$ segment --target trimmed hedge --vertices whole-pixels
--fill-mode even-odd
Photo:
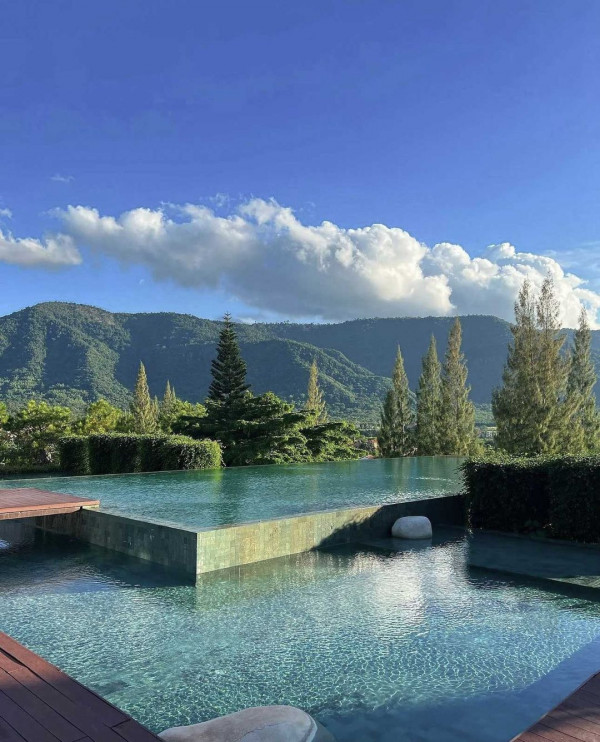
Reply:
[[[87,436],[73,436],[62,438],[59,442],[60,465],[62,470],[71,474],[108,474],[183,469],[217,468],[222,464],[221,449],[218,442],[211,440],[196,440],[183,436],[155,436],[128,434],[107,434]]]
[[[542,530],[547,535],[556,538],[586,542],[600,542],[600,457],[562,457],[558,458],[502,459],[485,461],[471,460],[462,465],[463,479],[470,527],[524,533]]]

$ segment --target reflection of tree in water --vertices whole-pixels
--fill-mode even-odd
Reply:
[[[216,469],[211,471],[210,484],[213,494],[214,521],[216,525],[223,526],[249,519],[242,517],[243,506],[248,494],[247,481],[247,474],[242,470],[234,470]]]

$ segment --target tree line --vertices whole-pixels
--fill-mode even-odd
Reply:
[[[564,347],[566,338],[560,327],[560,307],[551,278],[546,278],[536,298],[529,281],[524,282],[515,305],[515,320],[501,387],[493,392],[492,411],[497,430],[494,445],[499,451],[518,456],[587,455],[600,453],[600,418],[594,393],[596,374],[591,352],[591,333],[586,312],[582,309],[571,348]],[[473,404],[470,400],[466,364],[461,349],[461,324],[457,317],[450,331],[443,364],[438,359],[434,337],[422,362],[422,369],[415,396],[410,390],[400,347],[397,354],[391,385],[382,408],[378,444],[382,456],[429,455],[446,454],[474,456],[483,452],[483,445],[477,434]]]
[[[242,358],[231,318],[226,314],[211,370],[212,380],[205,405],[180,400],[168,380],[162,400],[151,396],[144,364],[140,363],[129,410],[122,410],[102,398],[90,404],[83,417],[75,418],[68,407],[32,400],[13,414],[9,414],[6,405],[0,402],[0,468],[11,469],[46,467],[55,464],[58,439],[68,435],[86,435],[110,433],[183,434],[198,438],[212,438],[221,442],[225,464],[231,465],[332,460],[357,457],[360,453],[353,443],[361,436],[353,424],[342,421],[330,421],[319,385],[317,363],[313,361],[309,373],[306,403],[300,411],[271,392],[255,396],[246,381],[246,365]]]

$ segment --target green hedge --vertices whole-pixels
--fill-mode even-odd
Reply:
[[[71,474],[108,474],[183,469],[217,468],[222,464],[220,444],[212,440],[196,440],[183,436],[154,436],[127,434],[106,434],[81,437],[72,436],[63,438],[59,441],[60,464],[62,470]]]
[[[463,463],[462,470],[470,527],[524,533],[543,530],[545,534],[556,538],[586,542],[600,542],[600,457],[562,457],[558,458],[502,459],[487,461],[472,460]]]

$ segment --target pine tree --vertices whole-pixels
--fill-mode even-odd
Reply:
[[[414,449],[412,429],[414,421],[414,416],[411,403],[408,381],[400,348],[398,349],[392,379],[392,386],[387,393],[381,413],[381,424],[378,436],[378,444],[381,454],[386,457],[405,456],[411,454]]]
[[[551,279],[545,279],[539,297],[535,302],[528,280],[524,282],[515,306],[515,324],[511,329],[513,337],[503,375],[503,387],[493,392],[492,407],[497,426],[497,447],[509,453],[517,455],[536,455],[560,453],[565,439],[565,428],[570,418],[565,402],[568,363],[560,352],[565,338],[560,335],[559,308]]]
[[[597,380],[594,366],[591,356],[591,333],[585,309],[581,309],[578,329],[575,331],[567,387],[566,404],[571,416],[570,421],[566,428],[564,451],[573,454],[585,454],[596,453],[600,447],[600,419],[593,390]]]
[[[211,402],[227,406],[243,398],[249,387],[246,381],[246,365],[241,356],[236,334],[228,312],[224,318],[224,326],[220,333],[217,348],[217,357],[212,361],[211,368],[212,380],[209,390],[208,398]]]
[[[327,419],[326,405],[318,381],[318,369],[316,359],[314,359],[310,368],[306,403],[305,410],[309,413],[315,424],[325,423]]]
[[[476,452],[479,447],[479,443],[475,425],[475,408],[469,397],[470,387],[466,385],[467,371],[464,355],[461,351],[462,331],[460,320],[456,318],[449,333],[448,344],[442,371],[442,401],[439,432],[440,453],[452,455],[467,455]]]
[[[167,380],[164,394],[159,406],[159,416],[158,418],[160,426],[165,432],[170,432],[172,422],[175,419],[177,406],[178,401],[173,387],[171,387],[169,379]]]
[[[136,433],[146,434],[155,433],[158,427],[156,406],[150,396],[145,367],[141,362],[136,381],[133,400],[130,406],[130,410],[132,417],[133,428]]]
[[[418,385],[417,396],[416,431],[416,447],[419,455],[435,455],[440,453],[440,443],[439,428],[442,402],[441,393],[441,365],[438,359],[435,338],[432,336],[428,351],[423,359],[422,370]]]

